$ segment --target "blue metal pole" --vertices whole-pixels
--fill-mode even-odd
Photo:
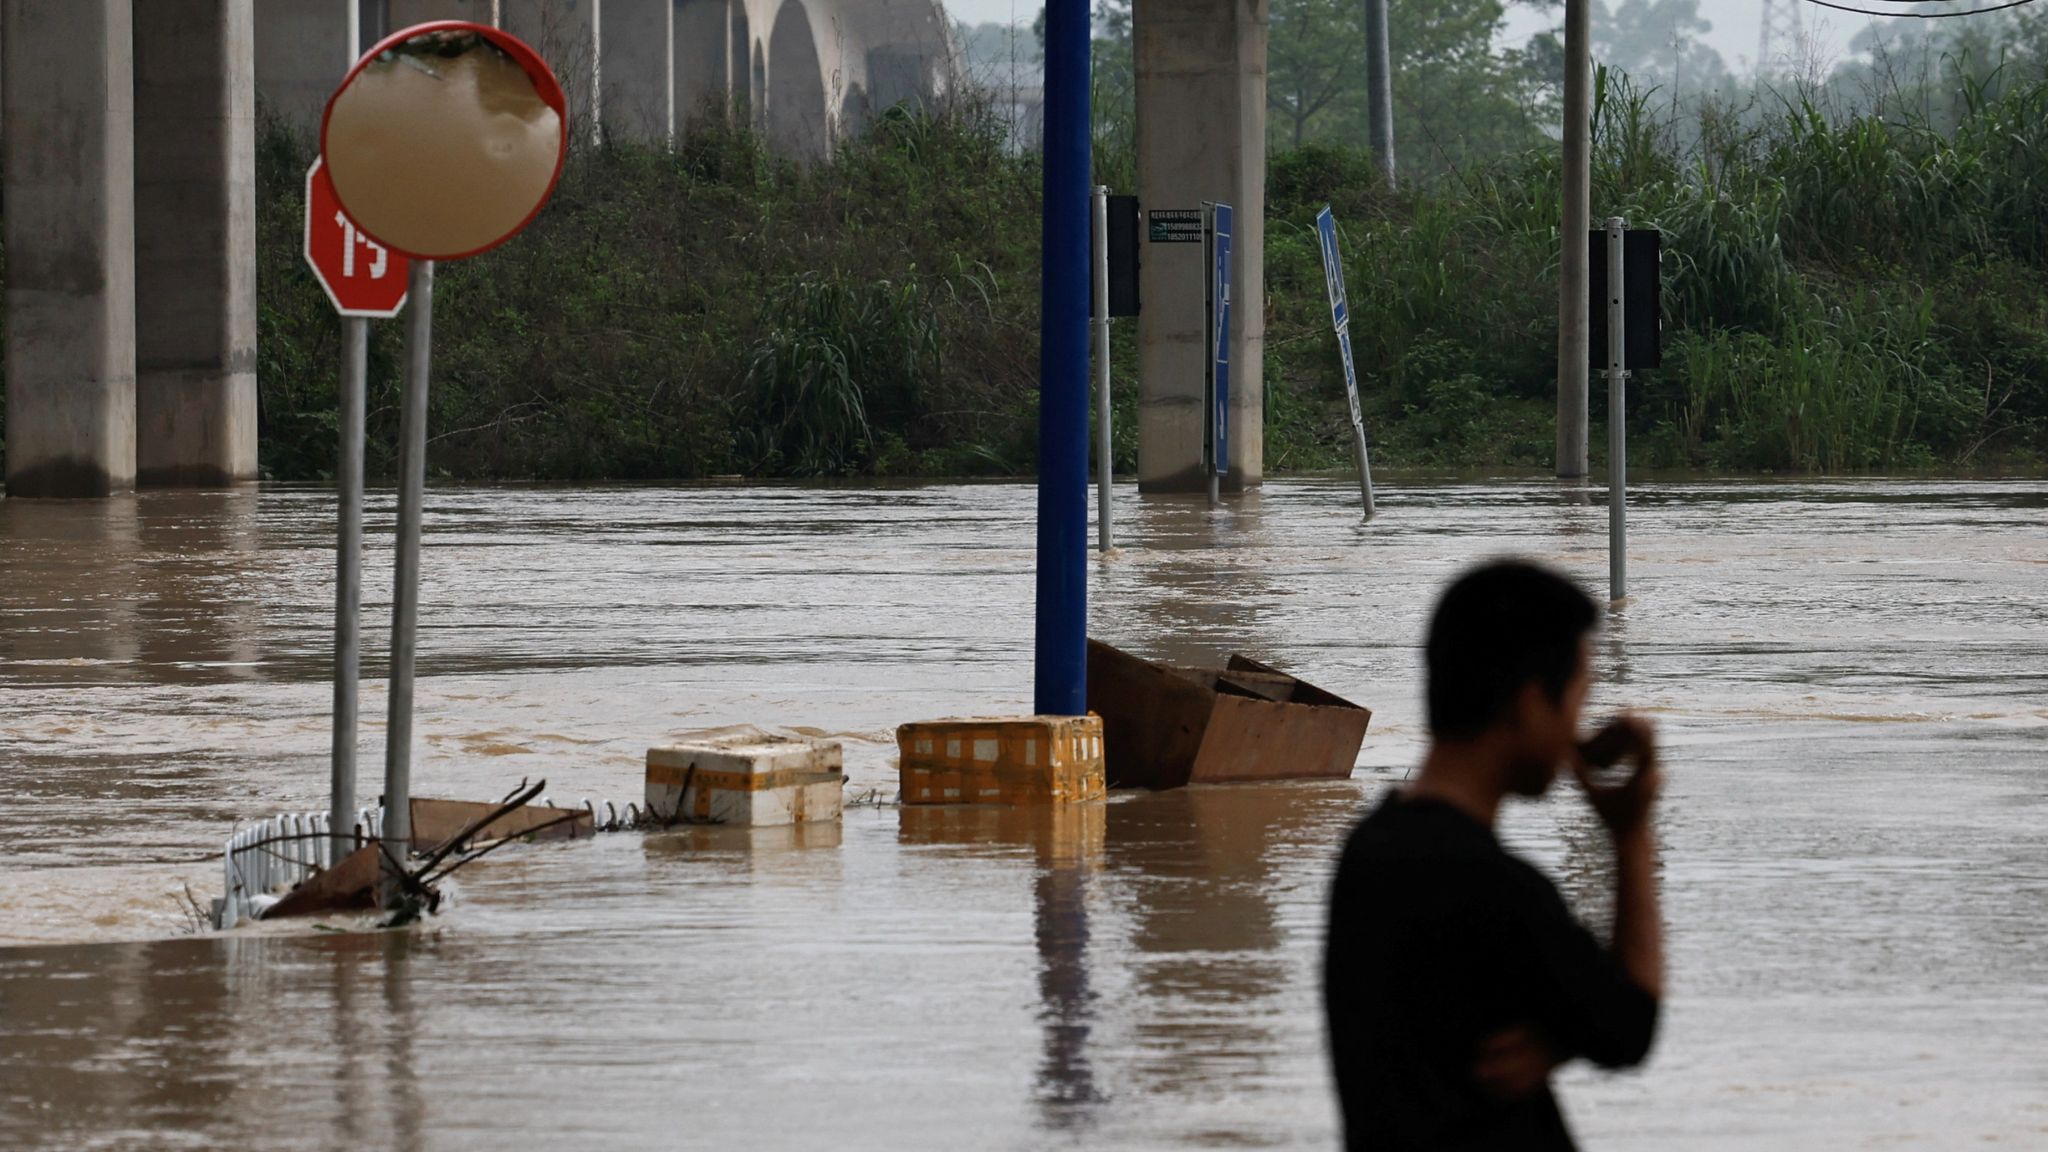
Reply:
[[[1046,0],[1045,33],[1041,351],[1035,712],[1051,715],[1082,715],[1086,709],[1087,506],[1090,384],[1088,351],[1091,151],[1090,98],[1090,13],[1088,0]]]

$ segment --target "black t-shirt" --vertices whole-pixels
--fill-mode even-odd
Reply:
[[[1615,957],[1578,922],[1548,878],[1503,848],[1489,829],[1448,804],[1394,794],[1355,829],[1345,848],[1334,888],[1324,978],[1330,1044],[1344,1117],[1348,1150],[1571,1149],[1574,1145],[1548,1085],[1528,1099],[1504,1103],[1482,1092],[1473,1072],[1483,1039],[1512,1027],[1534,1028],[1559,1055],[1584,1056],[1608,1068],[1638,1064],[1651,1046],[1658,1001],[1624,974]]]

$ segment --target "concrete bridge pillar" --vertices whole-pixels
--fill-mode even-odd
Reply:
[[[829,155],[833,140],[833,116],[837,104],[827,86],[828,75],[836,79],[844,76],[841,69],[825,67],[820,35],[803,0],[779,0],[770,28],[767,59],[765,123],[770,144],[778,153],[808,161],[822,160]]]
[[[601,9],[603,112],[607,129],[625,139],[664,141],[674,139],[677,117],[675,101],[676,43],[674,0],[605,0]]]
[[[572,138],[576,143],[596,143],[601,139],[603,42],[602,0],[500,0],[501,26],[533,47],[546,59],[566,93]]]
[[[684,129],[709,113],[722,113],[731,97],[729,0],[674,0],[674,113],[678,129]]]
[[[462,20],[490,26],[498,9],[497,0],[387,0],[391,19],[389,31],[395,32],[414,25],[439,20]],[[362,46],[366,49],[371,45],[366,43]]]
[[[764,37],[758,36],[749,41],[751,57],[748,88],[748,120],[754,131],[766,133],[767,109],[769,98],[769,65],[764,44]]]
[[[358,0],[259,0],[255,14],[254,47],[256,88],[268,110],[295,128],[308,133],[316,132],[323,108],[350,63],[351,30],[363,26]]]
[[[1136,97],[1137,193],[1145,210],[1198,208],[1204,200],[1230,203],[1234,213],[1229,441],[1230,469],[1223,487],[1237,490],[1263,482],[1263,234],[1268,0],[1135,0],[1133,9]],[[1202,245],[1147,242],[1144,251],[1143,311],[1139,319],[1139,475],[1141,490],[1203,491],[1206,271]]]
[[[760,90],[765,87],[765,65],[758,56],[751,29],[752,23],[746,0],[728,0],[729,59],[728,76],[730,96],[739,119],[751,124],[756,112],[763,103]]]
[[[133,487],[136,461],[134,206],[132,19],[130,0],[0,0],[0,99],[5,99],[4,166],[6,277],[7,490],[10,496],[102,496]]]
[[[136,479],[144,486],[220,486],[257,477],[257,439],[253,19],[253,0],[149,0],[133,6],[135,142],[134,146]]]

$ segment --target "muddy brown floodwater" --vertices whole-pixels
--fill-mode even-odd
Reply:
[[[218,893],[216,851],[235,821],[325,804],[333,497],[323,490],[156,494],[91,503],[0,501],[0,904],[0,1143],[8,1149],[1037,1148],[1333,1147],[1336,1124],[1319,1023],[1318,955],[1331,854],[1349,823],[1419,751],[1418,636],[1433,591],[1469,560],[1516,551],[1604,580],[1605,508],[1549,483],[1406,481],[1384,485],[1380,521],[1361,528],[1347,483],[1280,482],[1214,516],[1189,502],[1121,497],[1123,553],[1092,562],[1095,632],[1151,656],[1198,661],[1241,648],[1377,709],[1355,780],[1330,785],[1182,790],[1057,811],[849,809],[842,829],[696,829],[508,851],[463,873],[448,911],[418,932],[180,935],[179,886]],[[1642,1073],[1563,1077],[1566,1107],[1590,1149],[2048,1147],[2048,482],[1912,481],[1645,484],[1632,511],[1634,597],[1599,640],[1597,707],[1653,710],[1671,746],[1664,833],[1672,992],[1658,1052]],[[891,786],[891,728],[905,720],[1028,706],[1033,493],[1011,486],[438,490],[429,493],[416,780],[421,793],[492,798],[521,776],[546,776],[556,797],[637,797],[644,748],[684,730],[743,721],[807,726],[846,737],[855,792]],[[1605,847],[1582,806],[1564,795],[1511,810],[1505,833],[1598,916]],[[381,678],[392,503],[372,494],[366,675]],[[364,794],[381,765],[382,682],[365,684]]]

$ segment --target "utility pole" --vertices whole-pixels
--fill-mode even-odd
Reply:
[[[1566,0],[1562,196],[1556,440],[1556,475],[1560,478],[1582,478],[1588,474],[1589,407],[1588,316],[1588,278],[1590,202],[1590,0]]]
[[[1370,145],[1376,169],[1390,190],[1396,186],[1396,174],[1392,113],[1390,48],[1388,29],[1388,0],[1365,0]]]

